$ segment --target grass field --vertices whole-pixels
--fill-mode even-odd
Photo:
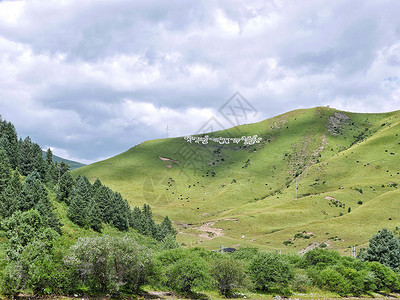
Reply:
[[[218,249],[221,245],[238,247],[249,246],[294,253],[324,243],[329,247],[348,254],[350,246],[364,247],[371,236],[383,227],[393,229],[400,224],[400,194],[397,185],[400,181],[400,111],[380,114],[362,114],[341,112],[331,108],[318,107],[312,109],[296,110],[258,123],[239,126],[224,131],[209,133],[209,137],[236,137],[257,135],[263,138],[261,143],[250,146],[231,144],[226,145],[189,143],[183,138],[174,138],[146,141],[117,156],[74,170],[73,175],[84,174],[92,181],[98,178],[105,184],[122,194],[132,206],[150,203],[156,216],[169,215],[179,232],[178,241],[185,245],[201,246],[210,249]],[[296,182],[298,187],[296,200]]]

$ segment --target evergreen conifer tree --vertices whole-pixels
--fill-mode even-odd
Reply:
[[[53,154],[51,149],[49,148],[46,152],[46,161],[49,166],[53,164]]]
[[[34,170],[34,163],[33,158],[34,156],[32,142],[29,136],[22,141],[20,138],[19,145],[20,150],[19,165],[19,169],[22,175],[26,176]]]
[[[1,149],[0,152],[0,193],[5,190],[11,179],[11,173],[9,161],[7,156],[6,151]]]
[[[67,205],[71,204],[69,203],[70,199],[70,196],[73,190],[74,185],[74,181],[70,173],[66,171],[61,177],[56,187],[56,199],[59,201],[64,201]]]
[[[71,221],[80,226],[83,227],[87,225],[87,202],[83,200],[82,196],[78,194],[77,194],[72,197],[71,202],[68,208],[67,214]]]
[[[41,198],[47,197],[47,192],[40,179],[40,176],[36,170],[29,175],[27,177],[22,186],[21,194],[19,198],[18,208],[22,211],[26,211],[33,208],[37,204]]]
[[[94,230],[98,232],[101,232],[103,228],[101,216],[101,212],[96,202],[92,199],[89,203],[87,210],[87,221],[90,227]]]
[[[8,158],[12,168],[14,169],[18,166],[19,154],[19,150],[17,133],[12,123],[4,121],[1,120],[1,115],[0,118],[0,149],[2,149],[6,151]]]

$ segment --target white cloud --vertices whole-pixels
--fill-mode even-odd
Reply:
[[[257,120],[297,108],[329,104],[340,109],[356,111],[383,111],[399,109],[400,21],[397,15],[400,8],[399,1],[308,1],[259,1],[201,2],[192,0],[184,1],[135,1],[127,0],[84,2],[76,0],[54,1],[31,0],[27,1],[0,1],[0,113],[15,124],[21,135],[29,135],[42,145],[52,145],[67,157],[90,161],[116,154],[144,140],[163,137],[167,123],[173,135],[182,135],[194,132],[213,115],[236,90],[242,93],[259,112]]]

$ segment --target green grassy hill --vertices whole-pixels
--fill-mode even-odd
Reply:
[[[363,114],[343,112],[330,108],[318,107],[312,109],[296,110],[258,123],[239,126],[227,130],[210,133],[210,137],[237,137],[255,135],[263,138],[261,143],[250,146],[231,144],[226,145],[189,143],[183,138],[173,138],[147,141],[115,157],[74,170],[74,175],[83,174],[92,180],[98,178],[112,189],[120,192],[133,205],[151,204],[155,215],[169,215],[179,232],[178,241],[211,249],[227,246],[254,246],[266,249],[280,249],[286,252],[296,252],[325,243],[329,247],[348,253],[352,245],[365,246],[371,236],[383,227],[393,229],[400,224],[400,193],[397,185],[400,181],[400,111],[380,114]],[[296,200],[296,181],[298,187]]]

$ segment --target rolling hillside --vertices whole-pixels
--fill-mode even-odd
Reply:
[[[383,227],[393,229],[400,224],[400,193],[397,185],[400,181],[400,111],[380,114],[363,114],[343,112],[330,108],[319,107],[311,109],[297,110],[257,123],[239,126],[223,131],[210,133],[209,137],[237,137],[257,135],[263,139],[260,143],[248,146],[242,144],[188,143],[183,137],[147,141],[115,157],[80,168],[72,173],[85,175],[92,180],[98,178],[113,189],[120,192],[133,205],[150,204],[156,215],[169,215],[179,232],[178,241],[187,245],[191,244],[213,249],[223,246],[254,246],[266,249],[280,249],[286,252],[296,252],[325,243],[329,247],[349,254],[351,246],[364,247],[371,236]]]

